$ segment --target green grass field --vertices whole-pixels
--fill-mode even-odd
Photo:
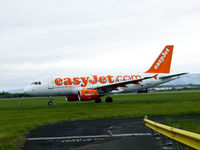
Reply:
[[[180,92],[176,93],[169,93],[147,94],[118,95],[113,96],[113,99],[115,99],[115,103],[99,103],[97,104],[93,102],[66,102],[64,97],[53,98],[55,99],[53,101],[55,105],[52,107],[47,106],[48,98],[34,98],[26,99],[10,100],[6,100],[0,101],[0,149],[15,150],[20,149],[23,145],[26,136],[30,131],[39,126],[45,124],[50,123],[54,123],[59,121],[68,120],[76,120],[108,118],[140,117],[144,117],[145,115],[152,116],[175,116],[196,115],[200,115],[200,92]],[[30,107],[31,104],[35,107]]]
[[[200,121],[195,121],[195,120],[193,121],[189,120],[191,121],[179,120],[173,120],[169,119],[171,120],[165,120],[165,124],[173,127],[189,131],[200,134]]]

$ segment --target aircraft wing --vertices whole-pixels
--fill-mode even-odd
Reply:
[[[167,79],[173,77],[177,77],[178,75],[178,77],[182,75],[189,74],[187,73],[178,73],[180,74],[176,74],[165,76],[159,77],[159,79]]]
[[[145,77],[143,78],[130,80],[126,81],[118,82],[110,84],[97,86],[88,88],[91,89],[100,89],[98,90],[109,92],[107,91],[112,91],[112,90],[117,88],[118,87],[126,87],[126,84],[137,84],[142,81],[148,79],[152,78],[155,76],[151,76],[149,77]]]

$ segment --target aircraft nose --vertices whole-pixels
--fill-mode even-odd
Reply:
[[[26,87],[24,90],[24,94],[29,95],[33,94],[32,93],[30,87]]]

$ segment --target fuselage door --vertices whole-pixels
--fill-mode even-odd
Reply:
[[[48,89],[53,89],[54,87],[54,85],[53,78],[49,78],[48,83]]]

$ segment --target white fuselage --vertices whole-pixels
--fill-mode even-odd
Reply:
[[[142,78],[146,76],[150,76],[150,74],[144,74],[140,75],[117,75],[113,76],[109,75],[104,76],[100,75],[84,76],[77,77],[63,76],[57,76],[44,79],[33,82],[33,83],[24,89],[25,93],[34,96],[64,96],[77,95],[79,90],[83,89],[87,89],[98,88],[98,86],[107,85],[111,84],[130,80],[134,79],[138,79]],[[104,94],[113,94],[126,93],[130,93],[138,91],[152,87],[165,83],[178,78],[179,77],[173,77],[165,79],[160,79],[158,78],[162,76],[162,74],[158,74],[157,78],[152,78],[145,80],[142,81],[142,82],[127,84],[124,86],[118,87],[115,89]]]

